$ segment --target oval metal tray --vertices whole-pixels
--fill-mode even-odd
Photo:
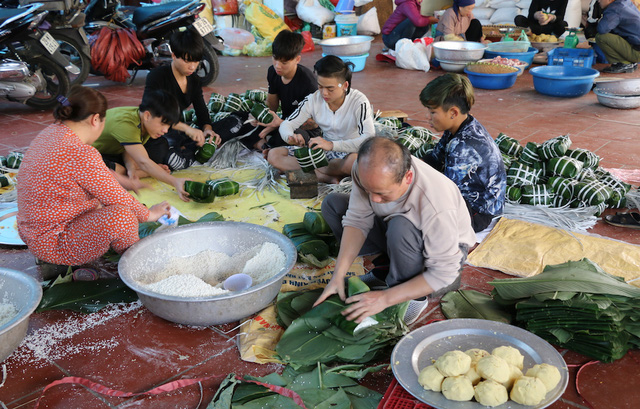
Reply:
[[[443,353],[453,350],[466,350],[472,348],[480,348],[490,351],[496,347],[505,345],[517,348],[524,356],[524,372],[536,364],[546,363],[556,366],[560,371],[561,379],[558,385],[546,395],[545,399],[538,406],[525,406],[510,400],[494,409],[542,409],[550,405],[562,396],[568,384],[569,377],[566,363],[554,347],[541,338],[521,328],[493,321],[473,319],[451,319],[430,324],[415,330],[403,337],[395,347],[391,357],[392,370],[399,383],[410,393],[421,401],[437,409],[486,409],[486,407],[475,401],[459,402],[448,400],[441,393],[425,390],[418,382],[419,371],[429,365]]]

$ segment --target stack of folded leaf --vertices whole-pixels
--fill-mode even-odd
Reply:
[[[307,263],[320,268],[324,267],[330,263],[329,256],[336,257],[339,249],[339,244],[320,212],[306,212],[302,222],[283,225],[282,233],[290,239],[296,247],[301,260]]]
[[[599,215],[608,207],[617,208],[626,206],[626,195],[632,187],[599,166],[599,157],[592,152],[579,148],[571,150],[571,140],[567,134],[548,140],[541,144],[530,142],[523,148],[517,140],[500,133],[495,141],[500,149],[507,172],[507,190],[506,194],[508,202],[542,206],[579,208],[595,206],[595,215]]]
[[[494,287],[492,294],[494,301],[504,306],[515,306],[515,319],[519,325],[553,344],[558,345],[597,359],[603,362],[611,362],[624,356],[629,348],[640,348],[640,288],[629,285],[620,278],[607,274],[599,266],[587,259],[546,267],[541,274],[528,278],[517,278],[501,279],[490,282]]]
[[[286,329],[276,347],[276,352],[281,360],[297,369],[305,366],[331,362],[366,363],[377,357],[384,348],[393,344],[396,339],[406,334],[408,329],[403,320],[409,302],[392,306],[373,316],[367,318],[360,324],[346,319],[341,313],[347,306],[337,295],[333,295],[314,308],[314,303],[322,293],[322,289],[304,292],[279,293],[277,300],[278,322]],[[357,277],[349,277],[347,288],[348,297],[370,291],[369,287]]]

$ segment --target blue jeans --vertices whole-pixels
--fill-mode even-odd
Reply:
[[[382,34],[383,43],[389,48],[395,50],[395,46],[398,40],[405,38],[412,40],[423,37],[427,32],[430,26],[428,25],[424,27],[417,27],[407,18],[402,22],[395,27],[389,34]]]

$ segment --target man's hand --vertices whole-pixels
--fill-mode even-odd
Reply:
[[[333,146],[334,146],[333,142],[327,140],[321,137],[314,137],[309,140],[309,147],[312,148],[318,148],[322,149],[326,151],[330,151],[333,150]]]
[[[204,132],[196,128],[189,127],[186,131],[185,129],[185,134],[191,139],[196,142],[197,146],[201,147],[202,146],[204,145],[205,141],[205,136]]]
[[[207,128],[206,127],[203,133],[206,140],[210,142],[212,141],[215,143],[216,147],[220,146],[222,142],[221,137],[211,129]]]
[[[174,187],[176,190],[181,200],[188,202],[190,201],[188,193],[184,190],[184,182],[190,179],[180,178],[175,178]]]
[[[338,277],[334,274],[332,278],[325,288],[320,296],[313,305],[313,307],[317,306],[325,300],[330,296],[334,294],[338,294],[341,300],[345,301],[346,298],[345,293],[344,277],[340,276]]]
[[[306,144],[303,136],[299,134],[293,134],[293,135],[289,137],[287,141],[289,145],[294,145],[304,147]]]
[[[273,131],[273,130],[278,128],[283,121],[282,117],[281,119],[277,114],[270,110],[270,112],[274,118],[272,122],[268,124],[260,123],[257,124],[266,127],[260,132],[259,137],[264,138]]]
[[[387,300],[385,291],[371,291],[353,296],[346,299],[346,303],[350,305],[342,311],[342,315],[346,317],[348,320],[360,323],[367,317],[375,315],[390,306]]]
[[[162,202],[154,205],[149,209],[149,217],[147,221],[156,222],[160,218],[165,215],[170,216],[170,210],[171,206],[165,201]]]

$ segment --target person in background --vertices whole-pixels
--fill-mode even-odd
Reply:
[[[151,70],[147,76],[145,86],[145,94],[153,90],[163,90],[177,99],[180,113],[193,105],[197,121],[198,129],[182,122],[177,122],[171,126],[171,130],[163,136],[169,143],[169,155],[167,159],[167,164],[172,171],[187,168],[195,162],[195,151],[204,144],[206,140],[212,140],[218,146],[221,142],[220,138],[213,130],[208,110],[203,97],[202,85],[196,71],[204,53],[204,43],[202,38],[197,32],[190,30],[177,31],[171,36],[169,45],[171,50],[172,61],[170,65],[160,66]]]
[[[139,240],[138,227],[139,222],[154,221],[169,213],[170,206],[165,202],[157,204],[148,209],[129,194],[118,182],[113,172],[107,168],[99,153],[91,144],[100,136],[105,124],[107,105],[106,97],[94,89],[74,85],[68,95],[54,111],[55,123],[47,127],[33,140],[26,153],[18,175],[18,228],[21,238],[37,258],[47,263],[72,266],[81,265],[96,260],[111,248],[120,254]],[[121,178],[125,185],[132,188],[140,187],[139,183]]]
[[[374,135],[375,131],[372,109],[367,97],[361,92],[351,88],[352,68],[353,62],[346,63],[337,56],[329,55],[319,59],[313,67],[317,75],[318,90],[305,98],[295,111],[280,125],[279,130],[282,140],[293,146],[273,148],[268,153],[268,161],[281,172],[300,169],[297,159],[293,156],[294,146],[324,149],[330,165],[316,169],[316,174],[320,182],[331,183],[338,183],[341,178],[349,175],[359,147],[365,140]],[[312,118],[324,133],[322,137],[312,137],[307,141],[298,128]]]
[[[470,214],[474,231],[479,232],[488,227],[494,217],[503,213],[506,189],[506,173],[502,157],[498,147],[487,131],[469,112],[475,100],[473,87],[467,77],[453,73],[448,73],[430,81],[420,94],[420,101],[428,110],[428,118],[435,131],[445,132],[435,147],[422,159],[437,170],[443,173],[457,185],[465,201]]]
[[[630,73],[635,71],[640,61],[640,12],[631,0],[599,0],[603,13],[597,27],[596,43],[603,52],[611,65],[602,71],[606,73]]]
[[[528,14],[526,17],[521,15],[516,16],[514,20],[515,25],[521,27],[529,27],[533,34],[552,34],[559,38],[566,30],[567,24],[564,20],[565,13],[567,8],[568,0],[533,0],[529,7]]]
[[[460,270],[470,247],[476,240],[465,201],[454,183],[436,170],[411,155],[407,148],[389,139],[374,136],[360,146],[357,159],[352,171],[353,187],[350,195],[336,193],[328,195],[322,203],[322,214],[340,242],[340,248],[332,278],[315,304],[319,304],[332,294],[337,294],[350,305],[343,312],[347,319],[360,322],[392,305],[410,301],[403,320],[407,325],[416,321],[428,304],[427,295],[436,296],[458,288],[460,281]],[[345,276],[357,255],[378,254],[386,255],[388,266],[378,262],[382,255],[374,260],[376,267],[361,278],[373,291],[345,298]]]
[[[183,201],[189,201],[187,194],[184,190],[184,183],[186,179],[178,178],[171,175],[167,162],[169,151],[168,142],[162,137],[179,118],[179,109],[177,101],[174,97],[162,90],[150,90],[144,93],[143,98],[139,107],[118,107],[107,110],[104,129],[93,145],[102,155],[103,159],[109,168],[120,174],[126,174],[133,178],[140,178],[149,176],[174,187]]]
[[[468,41],[479,42],[483,41],[483,37],[482,26],[478,19],[475,19],[472,12],[475,7],[475,0],[453,0],[453,6],[444,12],[436,28],[435,41]]]
[[[278,129],[282,122],[292,114],[303,100],[318,89],[317,81],[312,71],[300,64],[302,50],[304,46],[304,37],[300,34],[287,30],[283,30],[275,37],[272,47],[272,65],[268,69],[267,77],[268,83],[268,95],[266,103],[275,119],[269,124],[260,124],[264,126],[259,135],[260,139],[259,148],[268,142],[269,147],[283,146],[284,142],[279,134]],[[318,128],[314,123],[302,128],[308,130]],[[282,119],[275,113],[280,105],[282,112]],[[320,136],[320,131],[314,136]]]
[[[395,0],[396,8],[385,23],[382,29],[382,39],[384,44],[387,48],[395,50],[395,46],[398,40],[405,38],[412,40],[424,37],[428,32],[432,24],[436,24],[438,21],[435,17],[429,16],[422,16],[420,12],[422,0]]]

